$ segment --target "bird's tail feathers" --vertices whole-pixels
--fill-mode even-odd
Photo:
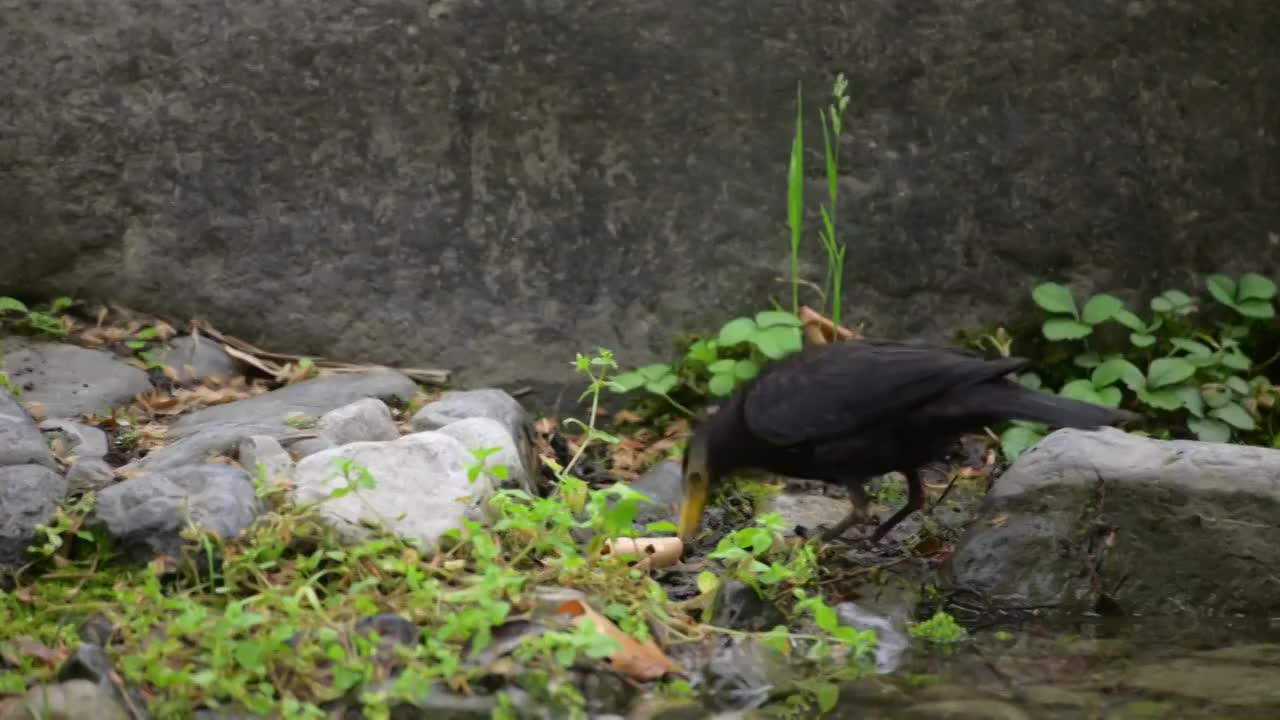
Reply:
[[[1061,428],[1093,429],[1104,426],[1135,423],[1143,420],[1143,416],[1126,410],[1112,408],[1027,388],[1014,381],[1004,380],[999,382],[981,384],[973,389],[978,391],[969,396],[972,402],[981,404],[981,414],[1000,419],[1013,419],[1040,423]]]

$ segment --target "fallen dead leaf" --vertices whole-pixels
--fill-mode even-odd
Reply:
[[[607,658],[611,667],[635,679],[643,681],[658,679],[669,673],[680,672],[681,667],[663,652],[652,639],[642,643],[621,630],[612,622],[579,599],[574,598],[561,603],[556,609],[557,614],[574,616],[573,623],[578,626],[589,619],[599,631],[606,633],[621,645],[618,650]]]
[[[28,401],[22,403],[23,407],[35,422],[39,423],[47,418],[47,407],[44,402],[36,401]]]
[[[644,422],[644,418],[638,413],[632,410],[624,409],[614,414],[612,421],[618,425],[640,423]]]
[[[650,567],[657,568],[668,567],[678,562],[683,552],[683,543],[678,537],[657,537],[655,538],[619,538],[614,542],[607,542],[604,547],[604,554],[636,554],[648,561]]]
[[[1105,547],[1114,548],[1118,542],[1118,534],[1115,530],[1111,530],[1106,536],[1104,540]]]
[[[992,518],[989,522],[990,527],[994,527],[1001,528],[1006,526],[1009,520],[1009,516],[1005,513],[1001,513]]]
[[[15,644],[17,650],[27,657],[33,658],[50,667],[55,667],[61,664],[67,658],[68,653],[49,648],[32,637],[24,635],[16,639]]]

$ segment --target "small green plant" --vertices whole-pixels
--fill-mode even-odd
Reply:
[[[956,622],[952,616],[944,611],[939,610],[928,620],[910,625],[907,630],[911,636],[934,644],[945,645],[951,645],[959,642],[967,638],[967,632]]]
[[[1207,293],[1231,314],[1211,325],[1199,317],[1206,310],[1196,299],[1179,289],[1166,290],[1150,300],[1151,321],[1144,320],[1115,296],[1103,293],[1090,297],[1082,309],[1068,288],[1056,283],[1041,283],[1032,292],[1033,299],[1048,315],[1041,325],[1041,334],[1062,355],[1071,355],[1070,365],[1056,367],[1054,373],[1060,378],[1059,395],[1110,407],[1130,406],[1137,411],[1182,425],[1197,439],[1216,442],[1249,441],[1277,444],[1280,440],[1271,424],[1277,391],[1247,350],[1262,329],[1258,321],[1274,318],[1275,283],[1253,272],[1235,280],[1219,273],[1206,277]],[[1041,438],[1048,428],[1036,423],[1014,422],[1000,434],[1003,451],[1012,460]],[[1111,322],[1127,330],[1127,345],[1117,347],[1103,331]],[[1026,386],[1051,392],[1039,373],[1027,373],[1019,378]]]
[[[47,310],[31,310],[26,304],[10,296],[0,296],[0,319],[17,316],[13,326],[17,331],[60,337],[67,335],[68,331],[62,316],[75,302],[69,297],[62,296],[54,299]]]
[[[154,326],[149,326],[138,331],[125,340],[125,345],[134,352],[147,368],[153,369],[160,368],[161,364],[155,355],[154,348],[154,343],[160,340],[160,329]]]

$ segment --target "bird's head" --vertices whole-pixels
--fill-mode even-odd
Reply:
[[[709,428],[705,425],[696,429],[689,439],[683,459],[682,472],[682,500],[679,514],[678,537],[686,544],[690,542],[698,531],[712,485],[719,479],[711,457]]]

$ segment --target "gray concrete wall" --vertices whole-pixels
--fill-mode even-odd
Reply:
[[[821,147],[814,111],[836,71],[848,74],[852,98],[845,132],[840,226],[849,245],[846,315],[882,335],[940,338],[959,326],[1030,312],[1029,287],[1047,277],[1089,288],[1156,290],[1220,268],[1275,273],[1280,253],[1280,4],[1265,0],[1178,2],[936,2],[711,0],[706,2],[326,1],[6,0],[0,7],[0,292],[73,292],[185,317],[199,313],[224,330],[264,345],[343,358],[454,367],[463,383],[564,379],[574,352],[605,345],[630,364],[665,355],[674,332],[709,327],[788,292],[785,181],[797,81],[806,86],[810,168],[819,172]],[[821,258],[815,233],[809,235],[807,259]]]

